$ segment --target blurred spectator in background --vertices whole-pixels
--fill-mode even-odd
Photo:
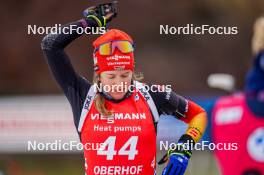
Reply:
[[[233,150],[216,150],[215,154],[221,170],[221,174],[226,175],[264,175],[264,17],[257,19],[254,26],[254,33],[252,41],[252,48],[254,56],[254,63],[247,75],[246,78],[244,91],[226,96],[223,96],[217,99],[211,107],[207,106],[206,110],[211,112],[211,125],[212,141],[216,144],[222,143],[226,144],[225,149],[235,149]],[[237,143],[237,151],[234,146],[229,146],[233,143]]]

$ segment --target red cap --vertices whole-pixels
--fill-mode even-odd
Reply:
[[[127,53],[123,53],[117,49],[116,48],[112,55],[109,55],[105,56],[99,54],[99,52],[94,53],[94,68],[97,74],[99,74],[104,71],[119,70],[130,70],[134,71],[134,56],[133,52]],[[129,35],[122,31],[116,29],[112,29],[107,32],[98,38],[93,42],[93,47],[98,48],[101,44],[113,41],[121,40],[125,40],[130,42],[133,43],[132,39]]]

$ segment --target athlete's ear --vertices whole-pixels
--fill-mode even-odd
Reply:
[[[95,72],[94,71],[93,82],[97,82],[100,83],[100,73],[99,75]]]

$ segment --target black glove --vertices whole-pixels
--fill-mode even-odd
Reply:
[[[104,16],[102,16],[95,11],[99,8],[97,6],[93,6],[91,7],[90,7],[83,11],[83,14],[85,19],[88,23],[92,23],[93,25],[91,26],[98,27],[106,27],[107,24],[115,17],[116,17],[116,13],[110,12],[106,13],[106,15]]]

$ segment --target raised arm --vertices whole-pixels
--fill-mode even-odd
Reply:
[[[107,23],[111,20],[113,15],[109,14],[106,16],[100,16],[92,15],[87,12],[85,18],[78,21],[67,24],[61,27],[61,32],[55,32],[51,33],[44,37],[41,43],[41,46],[50,69],[55,79],[59,84],[71,105],[73,112],[74,118],[74,122],[77,129],[80,118],[82,109],[87,93],[91,86],[91,85],[86,79],[81,76],[77,74],[72,65],[69,56],[64,52],[65,47],[69,45],[74,40],[81,36],[75,29],[80,28],[85,28],[86,31],[91,30],[92,27],[105,27]],[[68,29],[71,28],[71,30]]]
[[[56,80],[66,95],[67,97],[68,95],[68,91],[71,87],[72,88],[77,90],[80,85],[80,84],[85,83],[83,78],[77,74],[72,65],[69,57],[65,52],[64,50],[66,46],[67,46],[73,41],[77,38],[81,36],[81,35],[76,32],[76,30],[72,30],[72,33],[67,33],[49,34],[43,38],[41,45],[43,51],[50,69]],[[71,28],[75,29],[78,27],[85,27],[85,25],[97,25],[92,21],[88,21],[83,19],[83,20],[78,21],[62,26],[62,30],[64,28],[66,29]],[[90,84],[86,81],[88,85]]]

